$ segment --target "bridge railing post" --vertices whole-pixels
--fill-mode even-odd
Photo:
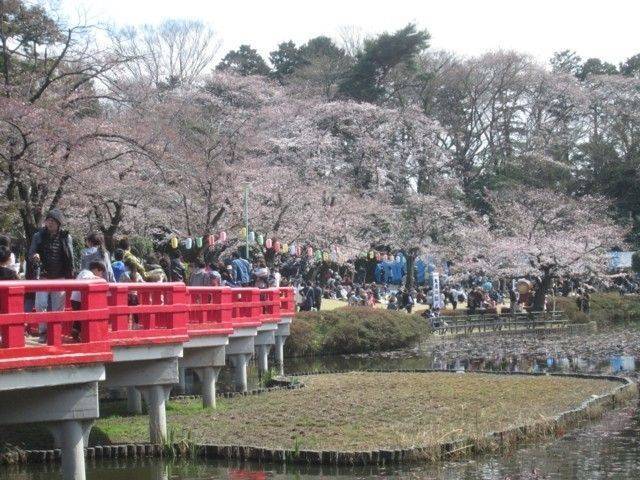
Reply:
[[[3,316],[3,322],[0,328],[0,334],[2,337],[0,344],[1,348],[19,348],[25,346],[24,325],[25,321],[24,306],[25,288],[22,286],[4,286],[0,285],[0,312]]]
[[[187,293],[186,286],[182,283],[175,283],[167,299],[165,296],[165,302],[167,302],[174,307],[171,311],[166,313],[167,323],[167,327],[173,330],[181,329],[185,329],[187,325],[188,315]]]
[[[129,298],[129,290],[126,284],[109,284],[109,290],[108,305],[110,309],[110,326],[112,331],[124,331],[129,330],[130,315],[127,310]]]
[[[105,341],[108,333],[108,323],[104,321],[104,315],[96,315],[95,312],[107,310],[107,298],[108,286],[104,283],[89,284],[81,293],[81,309],[87,311],[87,320],[83,322],[80,334],[81,341],[85,343]]]

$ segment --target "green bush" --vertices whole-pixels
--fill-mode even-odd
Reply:
[[[154,244],[152,238],[137,235],[133,235],[129,237],[132,252],[140,258],[144,259],[148,257],[154,253]]]
[[[377,351],[386,351],[413,346],[429,333],[428,321],[418,315],[410,315],[402,312],[360,307],[345,307],[328,311],[298,313],[291,327],[291,334],[285,345],[286,356],[307,356],[329,354],[363,353]]]
[[[574,323],[583,323],[589,321],[595,321],[599,324],[605,325],[610,324],[640,322],[640,298],[636,295],[629,295],[621,296],[617,293],[597,293],[591,295],[590,308],[590,314],[587,315],[579,311],[576,301],[576,297],[557,297],[556,302],[556,308],[565,312],[569,320]]]

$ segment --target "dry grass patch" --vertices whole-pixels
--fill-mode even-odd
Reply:
[[[592,395],[602,395],[617,386],[610,381],[547,376],[532,377],[471,374],[419,373],[354,373],[303,377],[307,387],[299,390],[274,392],[263,395],[221,400],[217,410],[199,410],[197,400],[172,401],[168,416],[169,425],[178,438],[189,437],[193,442],[223,445],[250,445],[277,449],[346,450],[396,449],[479,436],[491,431],[503,430],[516,425],[530,424],[576,407]],[[145,441],[139,432],[146,430],[146,417],[113,417],[99,419],[95,427],[113,443]]]

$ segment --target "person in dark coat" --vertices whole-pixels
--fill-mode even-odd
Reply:
[[[47,215],[43,227],[34,234],[27,257],[29,262],[27,270],[28,278],[39,278],[51,280],[58,279],[74,279],[74,255],[72,238],[68,231],[62,229],[64,222],[64,215],[57,209],[52,209]],[[35,310],[40,311],[62,311],[65,307],[65,292],[37,292],[35,298]],[[46,331],[46,324],[42,323],[39,327],[41,338]]]
[[[171,255],[169,274],[169,280],[172,282],[185,282],[186,276],[186,271],[184,263],[182,261],[182,254],[178,251],[177,251]]]
[[[303,298],[302,302],[300,306],[300,311],[311,311],[315,304],[314,290],[310,284],[305,284],[300,293],[301,293]]]

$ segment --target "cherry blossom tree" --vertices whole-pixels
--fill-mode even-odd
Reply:
[[[550,287],[554,277],[561,275],[601,276],[605,273],[608,259],[607,252],[624,245],[624,230],[615,224],[609,214],[610,205],[604,198],[587,196],[575,198],[546,189],[535,189],[522,187],[493,193],[489,197],[493,212],[491,235],[476,256],[484,256],[496,271],[508,276],[532,275],[538,278],[538,286],[534,300],[534,309],[541,310],[544,305],[544,296]]]

